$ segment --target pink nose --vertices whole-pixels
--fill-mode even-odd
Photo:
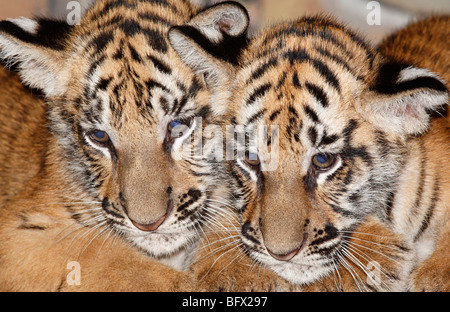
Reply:
[[[288,261],[294,257],[296,255],[297,255],[300,250],[300,248],[298,248],[286,254],[278,254],[271,252],[268,248],[267,250],[270,255],[274,258],[280,261]]]
[[[130,219],[130,220],[135,227],[143,231],[153,231],[157,229],[164,221],[166,218],[167,214],[165,214],[157,221],[153,223],[147,224],[141,224],[134,221]]]
[[[278,254],[271,251],[267,248],[266,248],[270,256],[271,256],[275,259],[281,261],[288,261],[292,259],[294,257],[306,246],[306,242],[308,237],[308,233],[304,233],[303,239],[299,247],[287,253],[283,254]]]
[[[167,207],[167,212],[155,222],[153,223],[147,224],[143,224],[136,222],[131,219],[130,220],[135,227],[143,231],[154,231],[159,228],[159,227],[165,220],[168,215],[172,212],[173,208],[173,201],[169,199]]]

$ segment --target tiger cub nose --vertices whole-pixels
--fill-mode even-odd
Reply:
[[[303,239],[299,247],[287,253],[283,254],[279,254],[272,252],[266,245],[266,250],[268,251],[269,255],[273,257],[275,259],[281,261],[288,261],[292,259],[294,257],[305,247],[308,236],[308,233],[304,233]]]
[[[155,222],[153,223],[147,224],[143,224],[136,222],[131,219],[130,220],[134,226],[140,230],[149,232],[150,231],[154,231],[159,228],[160,225],[165,221],[166,217],[170,214],[173,209],[173,202],[174,201],[170,200],[168,202],[166,215],[165,214]]]
[[[286,254],[278,254],[271,252],[268,248],[267,250],[270,255],[277,260],[282,261],[288,261],[294,257],[296,255],[297,255],[300,250],[300,248],[298,248]]]

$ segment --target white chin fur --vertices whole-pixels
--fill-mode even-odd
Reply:
[[[275,265],[271,265],[267,267],[291,283],[300,285],[304,285],[309,284],[327,275],[332,272],[333,268],[329,266],[314,266],[298,264],[294,263],[287,262]]]
[[[195,247],[198,241],[198,235],[195,230],[189,231],[185,229],[182,233],[166,234],[151,233],[140,235],[127,235],[127,239],[136,246],[156,259],[178,270],[185,270],[190,264],[193,258]]]

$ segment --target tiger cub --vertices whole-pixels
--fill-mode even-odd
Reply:
[[[448,90],[443,80],[431,71],[392,60],[373,49],[355,33],[329,18],[314,16],[269,27],[250,40],[240,57],[237,76],[224,77],[215,67],[215,58],[208,54],[208,42],[214,41],[206,31],[194,37],[188,28],[178,27],[170,29],[169,38],[182,59],[196,71],[234,81],[228,116],[234,129],[229,138],[241,137],[234,150],[234,157],[229,163],[229,173],[235,181],[234,197],[238,199],[240,241],[223,248],[225,254],[214,259],[225,258],[228,264],[217,267],[216,276],[205,283],[218,283],[217,274],[226,276],[221,288],[252,288],[253,281],[268,285],[269,290],[358,290],[378,291],[407,290],[410,273],[415,266],[431,259],[447,271],[447,265],[450,198],[450,168],[446,163],[450,156],[450,132],[446,118],[430,117],[448,106]],[[449,282],[448,276],[440,276],[441,280],[433,282],[437,290]],[[207,263],[199,276],[214,269],[213,263]],[[269,269],[286,281],[276,280],[263,269]]]
[[[448,38],[450,38],[450,16],[432,16],[418,22],[410,25],[386,38],[379,46],[379,51],[389,58],[397,62],[411,64],[415,66],[426,68],[436,73],[443,78],[448,88],[450,87],[450,44]],[[413,271],[410,283],[410,289],[414,291],[450,291],[450,267],[445,259],[450,259],[450,246],[448,240],[450,233],[450,225],[447,218],[447,224],[443,233],[439,235],[438,249],[417,268]],[[445,116],[450,122],[450,118],[447,105],[447,110],[438,113]],[[448,180],[448,175],[444,169],[442,178]],[[447,134],[450,130],[449,124],[447,125]],[[441,165],[448,168],[444,161]],[[442,189],[445,193],[444,185]]]
[[[229,60],[245,36],[248,20],[242,17],[230,28],[226,16],[241,8],[228,2],[202,11],[188,2],[179,0],[149,1],[125,0],[100,0],[87,12],[78,25],[71,26],[63,22],[46,19],[11,19],[0,22],[0,57],[7,66],[15,69],[25,85],[42,92],[46,102],[26,92],[13,74],[1,69],[0,124],[0,210],[0,290],[17,291],[97,291],[154,291],[193,290],[194,281],[186,271],[196,250],[203,227],[223,209],[219,203],[231,201],[221,164],[216,161],[190,153],[183,145],[199,145],[198,139],[185,142],[191,133],[222,116],[221,98],[214,98],[215,107],[210,106],[211,93],[203,78],[196,76],[178,57],[166,37],[170,26],[187,23],[207,23],[212,29],[221,28],[228,32],[222,48],[230,44]],[[224,17],[213,20],[207,18],[213,13]]]

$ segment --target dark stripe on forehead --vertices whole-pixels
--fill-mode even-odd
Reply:
[[[145,82],[146,86],[149,91],[154,88],[159,88],[166,92],[170,93],[170,90],[168,89],[163,85],[162,84],[151,79],[149,79],[149,80]]]
[[[109,31],[103,31],[98,34],[89,44],[89,46],[93,46],[95,50],[94,52],[97,53],[103,51],[108,44],[114,39],[113,33],[110,29]]]
[[[335,142],[339,139],[339,136],[335,135],[328,135],[325,130],[323,134],[323,135],[318,145],[319,146],[327,145],[331,144]]]
[[[133,46],[129,43],[128,46],[132,59],[137,62],[141,63],[142,61],[142,60],[139,54]]]
[[[254,103],[257,98],[262,97],[263,97],[272,86],[270,83],[266,83],[256,89],[249,97],[246,104],[249,105]]]
[[[272,67],[276,66],[278,62],[277,58],[271,58],[265,63],[261,65],[255,70],[253,71],[249,80],[247,81],[250,82],[254,80],[257,79],[263,75],[270,67]]]
[[[157,51],[163,53],[167,53],[168,49],[168,44],[163,34],[155,30],[149,29],[142,29],[145,34],[148,42],[151,47],[152,48]]]
[[[249,118],[246,124],[248,125],[259,119],[263,117],[266,110],[264,107],[263,109],[262,109],[253,115]]]
[[[278,109],[274,111],[274,113],[273,111],[269,117],[269,120],[272,121],[281,113],[281,109]]]
[[[315,146],[316,145],[317,137],[318,136],[317,131],[314,127],[310,127],[308,130],[308,137],[312,144],[313,145]]]
[[[323,56],[328,58],[332,60],[343,67],[357,79],[360,80],[365,79],[354,71],[343,58],[335,54],[333,54],[324,48],[319,46],[316,46],[313,48]]]
[[[357,120],[351,119],[348,123],[346,127],[344,128],[343,133],[345,139],[346,145],[349,145],[351,139],[354,131],[358,126]]]
[[[318,123],[320,122],[317,114],[309,105],[305,105],[304,108],[305,113],[313,122]]]
[[[133,3],[125,0],[118,0],[114,1],[110,1],[106,3],[103,9],[94,16],[94,18],[98,18],[100,16],[104,16],[110,11],[116,8],[122,7],[123,8],[128,8],[128,9],[137,7],[136,6],[136,3]]]
[[[319,103],[324,107],[328,107],[328,105],[329,105],[327,96],[323,90],[318,86],[314,84],[307,82],[306,81],[305,85],[309,93],[314,96]]]
[[[296,50],[291,50],[283,54],[283,57],[288,60],[289,60],[292,65],[295,63],[302,63],[307,62],[312,65],[327,82],[339,92],[340,92],[340,85],[336,76],[325,63],[318,59],[313,58],[305,51],[301,49]]]
[[[159,24],[161,24],[168,27],[172,26],[172,23],[170,22],[166,19],[160,16],[146,12],[147,13],[141,13],[139,14],[139,18],[143,20],[148,21]]]
[[[172,72],[171,68],[166,64],[160,60],[150,55],[148,55],[147,58],[152,62],[156,69],[163,73],[167,74],[171,74]]]
[[[125,34],[126,35],[131,37],[141,32],[141,27],[139,23],[133,20],[126,19],[128,20],[124,20],[121,24],[120,22],[119,27]]]

